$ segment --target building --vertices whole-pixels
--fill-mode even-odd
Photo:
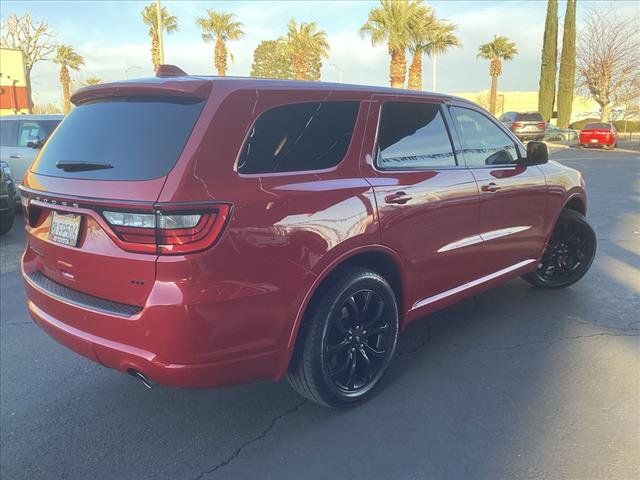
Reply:
[[[498,93],[497,100],[496,117],[507,111],[517,111],[521,112],[538,110],[538,91],[504,91]],[[587,118],[600,118],[600,107],[594,100],[588,97],[580,96],[574,96],[572,108],[571,122],[573,122]],[[489,90],[484,91],[474,92],[455,93],[453,95],[470,100],[488,109],[489,99]],[[551,122],[555,124],[555,117]]]
[[[31,101],[31,96],[26,73],[24,55],[22,51],[17,49],[0,48],[0,115],[6,115],[25,114],[30,113]]]

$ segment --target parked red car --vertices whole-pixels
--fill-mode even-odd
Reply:
[[[352,405],[365,398],[378,383],[393,356],[399,332],[420,317],[521,274],[538,287],[557,288],[573,284],[588,271],[597,245],[594,233],[585,219],[586,197],[580,172],[547,160],[546,145],[531,141],[527,149],[499,122],[475,104],[449,96],[371,87],[271,80],[189,76],[164,65],[156,78],[86,87],[73,94],[74,108],[53,134],[26,175],[22,189],[28,242],[22,261],[29,313],[58,342],[102,365],[133,374],[144,380],[173,386],[207,388],[286,376],[299,393],[321,404],[337,407]]]
[[[589,123],[580,131],[579,138],[579,142],[582,147],[590,147],[594,146],[613,149],[617,146],[618,136],[617,132],[613,124],[609,123]]]

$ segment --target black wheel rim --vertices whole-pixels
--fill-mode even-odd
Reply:
[[[561,284],[569,282],[583,275],[590,265],[595,251],[595,246],[593,234],[587,227],[577,222],[563,222],[558,224],[554,231],[537,270],[538,276],[550,284]]]
[[[388,317],[386,305],[381,296],[373,290],[363,289],[349,296],[331,317],[326,333],[323,348],[324,366],[329,377],[337,389],[346,394],[358,393],[366,389],[379,379],[389,356],[392,352],[394,331]]]

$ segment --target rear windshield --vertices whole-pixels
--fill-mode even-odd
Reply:
[[[588,123],[584,128],[584,129],[591,130],[599,129],[600,130],[604,129],[605,130],[610,130],[611,127],[610,124],[604,123]]]
[[[53,176],[85,179],[108,180],[146,180],[165,176],[175,165],[201,112],[204,102],[200,100],[155,98],[126,98],[97,101],[77,106],[58,127],[32,166],[32,172]],[[63,169],[58,166],[72,162],[85,162],[91,164],[107,165],[112,168],[84,170],[80,169]]]
[[[517,113],[516,116],[516,121],[530,121],[540,122],[544,121],[540,113],[536,112],[529,112],[525,113]]]

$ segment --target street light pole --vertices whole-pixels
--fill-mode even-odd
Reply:
[[[159,48],[159,63],[164,65],[164,60],[163,37],[163,28],[161,7],[160,0],[156,0],[157,27],[158,42]]]
[[[338,65],[334,63],[330,63],[329,65],[334,67],[338,72],[339,80],[338,78],[338,83],[342,83],[342,74],[343,74],[342,70]]]

